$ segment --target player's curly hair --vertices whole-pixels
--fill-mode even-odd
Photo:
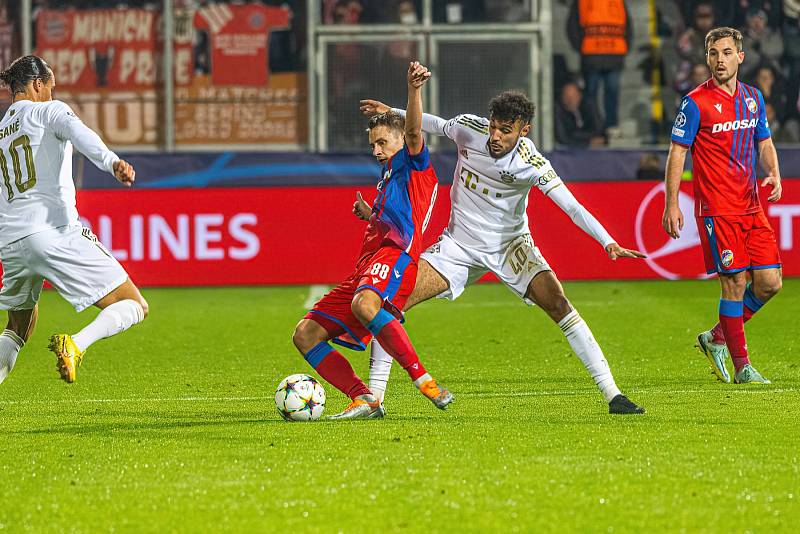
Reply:
[[[732,37],[739,53],[743,50],[743,35],[739,30],[728,27],[720,27],[712,29],[708,32],[705,38],[705,50],[707,54],[711,45],[723,38]]]
[[[369,120],[368,125],[368,131],[380,126],[385,126],[390,129],[397,130],[401,133],[404,131],[405,125],[405,121],[404,117],[397,113],[390,110],[390,111],[372,116]]]
[[[27,55],[17,59],[6,69],[0,72],[0,79],[10,90],[12,94],[23,93],[28,83],[35,80],[40,79],[45,83],[49,81],[52,75],[52,71],[46,62],[38,56],[32,55]]]
[[[523,126],[531,123],[535,114],[535,105],[524,93],[515,91],[505,91],[494,97],[489,104],[490,117],[505,122],[515,122],[519,119]]]

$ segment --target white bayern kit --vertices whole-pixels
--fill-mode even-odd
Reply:
[[[490,271],[527,303],[532,304],[525,296],[530,281],[540,272],[552,270],[531,238],[527,213],[528,197],[531,188],[535,186],[569,215],[573,222],[600,243],[604,248],[615,241],[598,221],[576,200],[548,161],[528,138],[521,136],[515,148],[497,160],[488,152],[489,120],[472,115],[460,115],[448,121],[434,115],[424,114],[422,128],[427,133],[450,137],[458,146],[458,158],[451,191],[451,214],[449,224],[437,243],[420,256],[449,281],[449,289],[438,297],[454,300],[471,284]],[[404,109],[393,109],[404,116]]]
[[[99,168],[113,174],[113,164],[120,159],[107,148],[98,135],[86,126],[65,103],[59,101],[37,102],[22,100],[12,104],[0,122],[0,172],[2,176],[0,199],[0,259],[3,269],[3,286],[0,292],[0,309],[13,310],[32,309],[37,301],[46,278],[77,311],[87,308],[125,282],[127,275],[122,267],[88,229],[80,224],[76,207],[75,188],[72,176],[72,145]]]

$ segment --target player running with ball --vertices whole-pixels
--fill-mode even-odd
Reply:
[[[643,413],[643,409],[623,395],[615,382],[603,353],[585,322],[564,295],[562,286],[532,239],[526,209],[530,189],[536,187],[568,214],[575,223],[603,246],[612,260],[622,257],[644,257],[641,253],[620,247],[603,227],[575,198],[547,160],[527,137],[535,111],[533,103],[522,93],[505,92],[491,100],[489,119],[468,115],[460,115],[448,121],[429,114],[423,115],[422,126],[425,132],[448,137],[458,146],[458,159],[451,191],[451,215],[449,225],[435,245],[422,254],[417,284],[404,309],[436,296],[454,300],[471,284],[488,272],[492,272],[526,303],[539,305],[560,328],[608,403],[610,413],[624,414]],[[388,379],[391,363],[379,338],[376,344],[373,340],[370,376],[372,389],[381,399]],[[390,108],[381,102],[366,100],[361,103],[362,112],[368,115],[387,112]],[[362,218],[366,212],[364,203],[356,202],[354,212]]]
[[[0,309],[8,310],[8,325],[0,336],[0,383],[13,368],[20,350],[33,331],[38,313],[38,300],[45,280],[49,281],[64,298],[79,312],[93,305],[102,310],[91,323],[75,335],[57,334],[50,337],[50,349],[56,354],[58,371],[65,381],[73,382],[86,349],[96,341],[119,333],[142,321],[147,315],[147,303],[122,267],[88,229],[81,226],[76,208],[75,186],[71,175],[73,146],[99,168],[107,171],[124,185],[131,186],[135,176],[134,168],[108,149],[98,136],[79,119],[65,103],[51,99],[56,79],[49,66],[38,56],[24,56],[13,62],[0,76],[12,95],[13,102],[0,122],[0,168],[3,178],[0,206],[0,259],[3,269]]]
[[[666,202],[662,226],[671,237],[678,238],[683,226],[683,215],[678,204],[679,188],[687,150],[692,149],[694,176],[695,210],[707,272],[718,274],[721,287],[718,322],[711,330],[698,334],[697,345],[708,359],[714,372],[721,381],[730,382],[726,361],[729,350],[734,366],[734,383],[770,383],[750,363],[743,325],[782,287],[781,264],[776,239],[759,201],[756,171],[757,159],[768,174],[761,185],[770,187],[768,202],[777,202],[781,196],[781,181],[777,155],[766,118],[764,98],[759,90],[738,81],[736,73],[746,54],[742,51],[742,35],[738,30],[723,27],[711,30],[705,38],[706,58],[712,77],[692,91],[683,99],[672,130],[672,141],[666,167]],[[747,283],[747,271],[752,276],[752,283]]]
[[[352,275],[322,298],[296,327],[293,337],[294,344],[320,376],[353,400],[344,411],[330,419],[382,418],[384,412],[380,402],[354,372],[348,361],[329,344],[328,340],[362,351],[372,336],[379,340],[388,353],[402,365],[418,389],[440,409],[444,409],[454,398],[425,371],[397,316],[414,288],[423,234],[433,208],[438,184],[421,132],[422,114],[421,88],[430,76],[428,69],[414,61],[408,68],[408,112],[405,120],[398,114],[389,112],[372,117],[369,122],[369,138],[374,157],[384,166],[376,200],[371,208],[358,262]]]

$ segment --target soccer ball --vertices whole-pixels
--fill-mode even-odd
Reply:
[[[323,414],[325,403],[325,392],[321,384],[311,376],[303,374],[293,374],[282,380],[276,391],[275,400],[277,410],[286,421],[306,421],[318,419]]]

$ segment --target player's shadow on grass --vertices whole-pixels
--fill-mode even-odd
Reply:
[[[286,425],[285,421],[278,419],[255,419],[251,417],[239,419],[231,417],[225,420],[163,420],[148,422],[139,421],[135,422],[83,423],[55,425],[50,427],[21,430],[13,432],[17,434],[66,434],[70,435],[91,434],[104,434],[118,436],[129,435],[134,436],[151,433],[162,437],[164,432],[189,430],[195,428],[203,428],[241,426]],[[234,435],[226,433],[226,439],[235,439]],[[182,432],[181,435],[189,435]],[[208,435],[203,439],[209,439]]]

